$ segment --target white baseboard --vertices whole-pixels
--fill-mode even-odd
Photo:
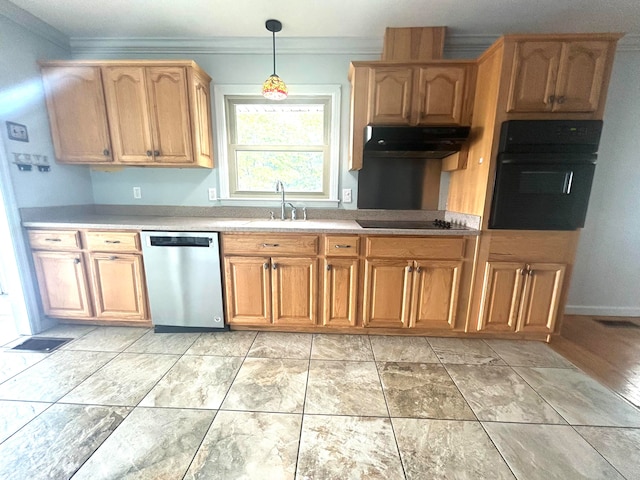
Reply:
[[[606,316],[635,317],[640,317],[640,307],[626,307],[604,306],[589,306],[567,305],[565,307],[564,313],[568,315]]]

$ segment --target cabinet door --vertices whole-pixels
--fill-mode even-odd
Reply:
[[[93,253],[89,254],[91,262],[91,268],[94,296],[95,316],[99,317],[134,321],[139,320],[143,321],[147,319],[146,294],[141,255],[135,254],[116,254]]]
[[[487,262],[485,271],[483,292],[478,330],[497,331],[503,331],[508,332],[515,331],[517,322],[519,304],[522,292],[524,277],[524,267],[523,263],[499,262]]]
[[[565,270],[565,265],[557,264],[534,263],[529,265],[529,269],[526,276],[519,316],[517,330],[524,332],[553,333],[556,321]]]
[[[413,263],[405,260],[370,259],[365,262],[364,292],[363,307],[363,325],[369,327],[405,327],[409,325],[411,302],[411,291],[413,271]]]
[[[275,257],[272,260],[272,278],[273,286],[272,293],[273,323],[283,325],[315,325],[317,321],[317,299],[318,295],[317,278],[317,258],[297,258]]]
[[[110,163],[112,159],[107,118],[100,67],[79,67],[42,67],[42,77],[56,158],[62,163]]]
[[[567,42],[563,48],[556,90],[556,96],[553,111],[562,112],[593,112],[599,108],[601,90],[604,80],[610,42],[602,41],[582,41],[580,42]]]
[[[562,46],[561,42],[524,41],[516,43],[512,76],[507,111],[512,112],[540,112],[551,111],[554,106],[554,97]]]
[[[106,97],[114,156],[117,162],[133,164],[148,164],[153,162],[153,147],[151,135],[150,109],[148,103],[144,67],[128,67],[105,67],[103,71]]]
[[[358,259],[354,258],[327,258],[324,263],[323,302],[324,300],[323,317],[323,324],[333,326],[356,326],[358,294]]]
[[[434,67],[430,66],[418,69],[418,93],[415,97],[416,104],[414,110],[414,117],[411,122],[419,125],[438,124],[458,124],[469,123],[469,118],[463,118],[463,110],[467,72],[467,68],[462,66],[450,66]]]
[[[189,83],[192,118],[192,135],[194,139],[194,154],[195,162],[202,166],[213,168],[213,149],[211,135],[211,129],[210,86],[210,82],[199,74],[198,72],[192,69],[190,72],[190,79]]]
[[[268,324],[271,320],[271,282],[270,261],[269,257],[224,257],[225,271],[225,281],[226,319],[229,324]]]
[[[147,67],[146,72],[148,97],[151,109],[151,125],[154,150],[154,162],[161,164],[186,164],[193,163],[193,156],[190,131],[191,133],[186,75],[185,67]]]
[[[369,122],[373,124],[411,124],[411,113],[413,74],[413,69],[405,67],[376,67],[372,72],[369,89],[370,95],[370,115]]]
[[[83,264],[82,254],[78,252],[58,252],[36,251],[33,254],[34,264],[44,310],[45,314],[56,317],[90,317],[92,313],[89,301],[87,276]]]
[[[454,327],[459,285],[462,263],[458,261],[419,261],[414,274],[411,316],[410,326],[421,328],[445,328],[449,329]]]

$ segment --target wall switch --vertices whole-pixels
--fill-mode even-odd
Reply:
[[[217,189],[215,188],[209,188],[208,191],[208,200],[210,201],[214,201],[218,200],[217,195]]]
[[[141,199],[141,188],[139,187],[133,187],[133,198],[136,199]]]
[[[343,189],[342,192],[342,202],[345,203],[351,203],[352,201],[352,189]]]

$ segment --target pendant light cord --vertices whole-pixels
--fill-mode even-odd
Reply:
[[[272,32],[273,46],[273,75],[276,75],[276,60],[275,41],[275,32]]]

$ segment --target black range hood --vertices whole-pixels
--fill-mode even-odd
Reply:
[[[456,126],[422,126],[418,127],[404,126],[379,126],[367,125],[365,129],[364,155],[372,157],[404,157],[441,159],[460,151],[470,132],[470,127]]]

